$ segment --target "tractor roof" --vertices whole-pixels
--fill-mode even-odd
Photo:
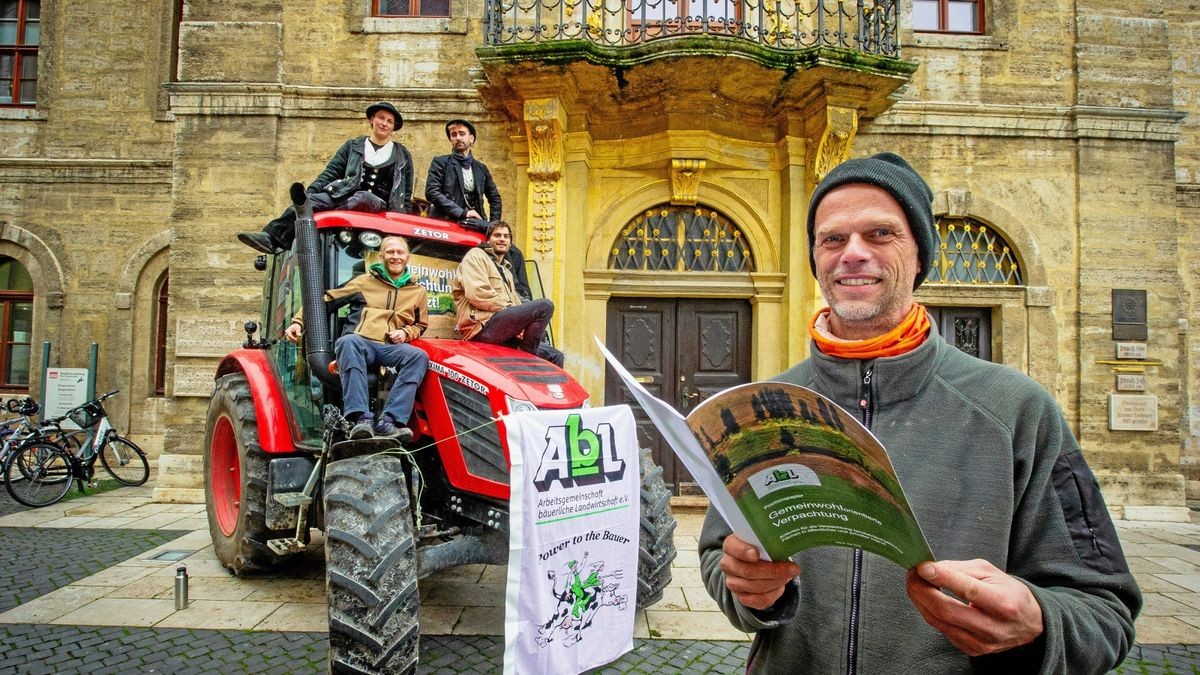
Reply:
[[[460,246],[466,249],[476,246],[485,240],[485,234],[465,228],[455,222],[415,215],[394,212],[372,213],[349,211],[327,211],[314,214],[318,230],[331,229],[348,229],[374,231],[384,235],[399,235],[411,240],[423,240],[442,244]]]

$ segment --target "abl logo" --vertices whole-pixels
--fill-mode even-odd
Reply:
[[[627,463],[618,456],[613,427],[607,423],[598,424],[595,430],[581,429],[582,421],[578,413],[569,415],[565,425],[547,428],[547,443],[532,483],[539,492],[547,492],[554,480],[568,488],[622,480]]]

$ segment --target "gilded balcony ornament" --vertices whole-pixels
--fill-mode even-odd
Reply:
[[[816,185],[837,165],[849,158],[852,143],[857,131],[857,109],[837,106],[827,106],[825,123],[814,158],[810,165],[809,177],[812,187]]]
[[[763,12],[766,17],[765,43],[772,46],[783,47],[789,45],[795,36],[790,24],[786,23],[779,10],[778,5],[783,4],[773,0],[761,0]]]
[[[671,186],[672,192],[671,205],[696,205],[698,198],[698,191],[701,175],[706,165],[706,159],[673,159],[671,166]]]

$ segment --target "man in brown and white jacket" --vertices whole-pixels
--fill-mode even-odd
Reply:
[[[371,265],[368,271],[325,293],[326,304],[331,310],[346,304],[351,305],[344,334],[334,343],[343,398],[343,414],[353,423],[351,438],[361,439],[376,436],[395,438],[402,443],[410,441],[414,435],[406,425],[410,418],[417,390],[429,365],[427,353],[409,343],[421,336],[427,326],[427,298],[425,288],[411,280],[407,267],[410,254],[406,240],[398,236],[388,236],[380,243],[383,262]],[[395,367],[397,375],[379,419],[375,421],[368,405],[367,368],[380,367]],[[303,315],[298,312],[283,336],[291,342],[299,341],[303,328]]]
[[[456,329],[464,339],[514,347],[538,356],[562,368],[565,360],[561,352],[543,343],[543,337],[554,310],[554,304],[546,298],[523,302],[515,290],[513,272],[505,256],[512,244],[512,227],[503,220],[491,224],[487,241],[467,252],[458,268],[452,289],[457,315]]]

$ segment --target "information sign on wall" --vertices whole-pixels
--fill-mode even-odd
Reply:
[[[1109,394],[1109,430],[1154,431],[1158,429],[1157,406],[1157,395],[1135,395]]]

